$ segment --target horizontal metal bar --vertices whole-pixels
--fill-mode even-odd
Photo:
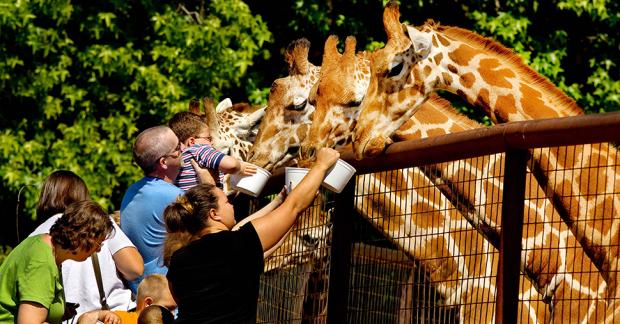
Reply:
[[[521,149],[587,144],[587,143],[616,142],[620,141],[620,112],[550,119],[545,119],[513,122],[440,136],[395,143],[389,146],[383,154],[375,157],[356,160],[350,150],[341,152],[341,157],[355,167],[358,174],[363,174],[457,160],[503,152],[510,148]],[[283,168],[275,170],[263,193],[269,194],[277,192],[283,186]]]

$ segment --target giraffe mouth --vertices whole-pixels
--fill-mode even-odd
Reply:
[[[373,157],[382,154],[391,142],[389,139],[381,136],[377,136],[361,143],[363,144],[360,150],[356,150],[356,159],[362,159],[365,157]]]

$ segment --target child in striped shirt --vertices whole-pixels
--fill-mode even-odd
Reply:
[[[214,148],[211,143],[212,139],[210,135],[208,125],[202,121],[201,117],[191,112],[181,112],[174,115],[169,122],[169,126],[177,136],[180,142],[184,144],[185,148],[182,153],[183,162],[181,171],[175,180],[175,185],[185,191],[199,184],[197,172],[192,165],[192,158],[200,166],[209,170],[214,180],[214,184],[221,188],[222,186],[221,179],[224,174],[232,174],[251,175],[256,173],[256,166],[227,155]]]

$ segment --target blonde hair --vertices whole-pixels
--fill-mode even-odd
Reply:
[[[137,292],[137,299],[141,300],[150,296],[155,302],[162,298],[162,292],[169,290],[168,282],[167,278],[163,275],[159,274],[152,274],[145,277],[141,282],[138,287]]]

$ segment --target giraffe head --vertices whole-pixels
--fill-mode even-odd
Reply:
[[[338,38],[332,35],[326,40],[319,79],[310,93],[309,102],[315,105],[315,109],[309,134],[302,144],[301,154],[302,158],[312,158],[314,152],[321,147],[339,147],[350,143],[353,129],[359,113],[359,106],[366,93],[370,77],[369,69],[370,63],[366,52],[355,53],[356,41],[354,37],[350,36],[346,38],[344,54],[340,54],[337,48]]]
[[[289,66],[289,76],[275,80],[272,84],[268,100],[268,106],[249,157],[249,161],[268,170],[281,166],[290,161],[296,155],[302,140],[307,136],[311,121],[311,116],[314,111],[314,106],[308,103],[308,94],[318,78],[319,68],[308,62],[308,55],[310,44],[307,39],[300,39],[291,43],[286,50],[285,59]]]
[[[204,121],[209,127],[210,134],[213,138],[212,142],[214,146],[224,153],[245,161],[252,146],[252,140],[256,136],[257,128],[261,119],[265,113],[265,109],[258,106],[253,107],[246,103],[232,104],[231,99],[226,99],[221,102],[215,107],[214,102],[208,98],[204,98],[204,114],[200,114],[200,104],[198,100],[191,100],[189,110],[194,113],[201,115]]]
[[[380,154],[391,141],[390,136],[413,115],[415,111],[429,96],[431,87],[425,85],[425,79],[419,76],[418,65],[419,61],[429,56],[431,49],[430,41],[426,34],[412,27],[404,27],[399,20],[400,16],[398,5],[394,2],[390,2],[385,8],[383,17],[384,27],[388,37],[385,47],[371,54],[371,74],[369,88],[360,108],[360,115],[354,132],[353,147],[357,158]]]
[[[299,218],[291,231],[286,237],[281,246],[270,256],[265,259],[264,271],[286,268],[295,265],[318,259],[324,255],[330,237],[331,227],[331,216],[333,212],[333,208],[329,203],[322,202],[322,203],[310,206]]]

